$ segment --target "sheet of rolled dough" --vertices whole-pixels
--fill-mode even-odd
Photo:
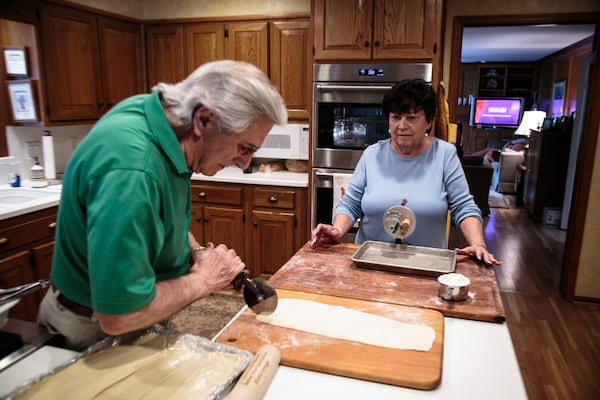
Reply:
[[[368,313],[339,306],[330,305],[318,302],[300,299],[279,299],[276,311],[269,315],[257,315],[257,319],[262,322],[273,325],[302,331],[333,338],[353,341],[371,345],[397,349],[427,351],[431,349],[435,336],[435,330],[424,324],[410,324]]]

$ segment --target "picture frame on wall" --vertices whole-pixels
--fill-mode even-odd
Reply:
[[[29,77],[29,69],[27,53],[27,47],[8,47],[3,49],[4,51],[5,69],[8,77]]]
[[[39,122],[38,115],[34,83],[28,80],[18,80],[14,81],[7,81],[6,83],[10,101],[13,119],[13,122],[18,123],[22,123]]]

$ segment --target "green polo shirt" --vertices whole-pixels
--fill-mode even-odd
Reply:
[[[55,286],[71,300],[105,314],[124,314],[143,308],[153,300],[156,294],[155,283],[180,276],[187,270],[189,253],[188,233],[191,210],[190,181],[191,172],[188,167],[180,144],[169,124],[156,93],[138,95],[122,101],[98,121],[77,148],[69,161],[64,175],[51,276]]]

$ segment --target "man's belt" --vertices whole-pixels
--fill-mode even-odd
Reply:
[[[57,301],[64,307],[68,309],[74,313],[81,316],[90,317],[93,315],[93,310],[90,308],[79,304],[75,302],[70,300],[60,292],[57,297]],[[53,290],[57,290],[57,289],[52,284]]]

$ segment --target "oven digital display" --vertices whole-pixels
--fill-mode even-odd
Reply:
[[[360,68],[358,71],[358,75],[361,76],[370,76],[383,77],[384,75],[384,69],[382,68]]]

